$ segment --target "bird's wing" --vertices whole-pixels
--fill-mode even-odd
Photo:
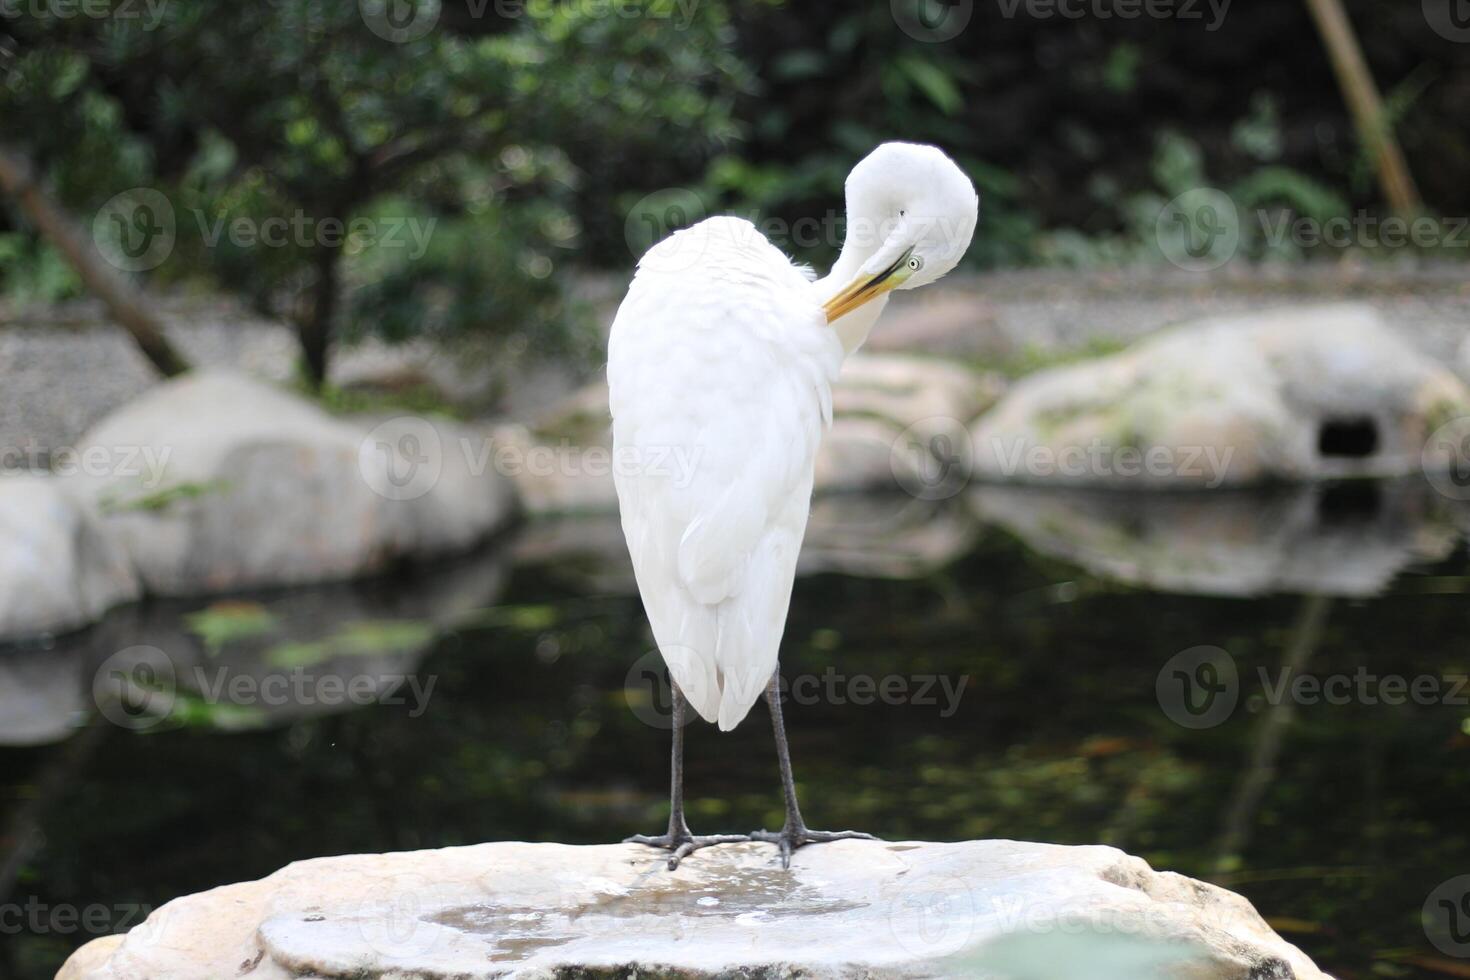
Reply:
[[[743,718],[773,673],[810,504],[814,458],[832,407],[830,389],[843,355],[808,279],[748,223],[737,219],[712,219],[668,238],[646,255],[611,330],[608,371],[614,430],[615,474],[624,530],[648,617],[672,676],[701,716],[729,730]]]

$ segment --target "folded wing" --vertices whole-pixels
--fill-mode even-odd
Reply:
[[[608,372],[614,427],[615,472],[623,526],[646,610],[672,677],[701,716],[729,730],[744,717],[774,671],[811,498],[813,462],[831,410],[830,387],[842,359],[840,343],[827,325],[809,279],[746,221],[724,218],[709,220],[668,238],[646,255],[612,328]]]

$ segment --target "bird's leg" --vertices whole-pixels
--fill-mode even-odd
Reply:
[[[751,840],[779,844],[783,868],[789,868],[791,855],[795,849],[808,844],[847,839],[876,839],[873,835],[855,831],[815,831],[807,828],[800,813],[780,702],[778,667],[765,692],[771,715],[782,780],[786,815],[783,828],[780,832],[756,831],[749,836]]]
[[[673,704],[672,712],[671,807],[667,834],[657,836],[635,835],[625,839],[624,843],[637,843],[672,850],[667,866],[670,871],[675,870],[684,857],[703,847],[721,843],[743,842],[751,839],[745,835],[720,835],[694,836],[688,828],[684,813],[683,784],[683,731],[685,723],[687,702],[676,684],[671,680]]]

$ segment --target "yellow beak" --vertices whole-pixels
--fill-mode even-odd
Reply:
[[[862,306],[868,302],[902,284],[912,274],[906,263],[914,249],[910,248],[901,255],[895,263],[876,275],[858,277],[825,303],[823,308],[829,324]]]

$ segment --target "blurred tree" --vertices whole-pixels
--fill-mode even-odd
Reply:
[[[169,342],[163,332],[160,319],[142,294],[88,248],[83,234],[35,179],[33,166],[20,154],[0,144],[0,189],[11,196],[33,225],[65,255],[76,275],[101,298],[115,320],[127,329],[147,358],[167,377],[187,371],[188,364]]]
[[[117,1],[110,17],[64,17],[43,7],[7,24],[12,51],[0,95],[0,138],[19,142],[45,167],[64,200],[84,213],[120,190],[145,186],[167,196],[174,240],[153,276],[176,281],[203,273],[249,297],[259,309],[297,324],[308,379],[319,384],[326,375],[330,342],[340,327],[401,337],[480,330],[527,336],[529,347],[555,349],[575,323],[550,274],[580,234],[574,208],[579,181],[605,159],[666,153],[696,167],[735,132],[728,110],[743,78],[722,4],[650,4],[639,17],[616,16],[616,6],[471,2],[449,9],[432,0],[278,0],[260,5],[207,0],[153,6]]]

